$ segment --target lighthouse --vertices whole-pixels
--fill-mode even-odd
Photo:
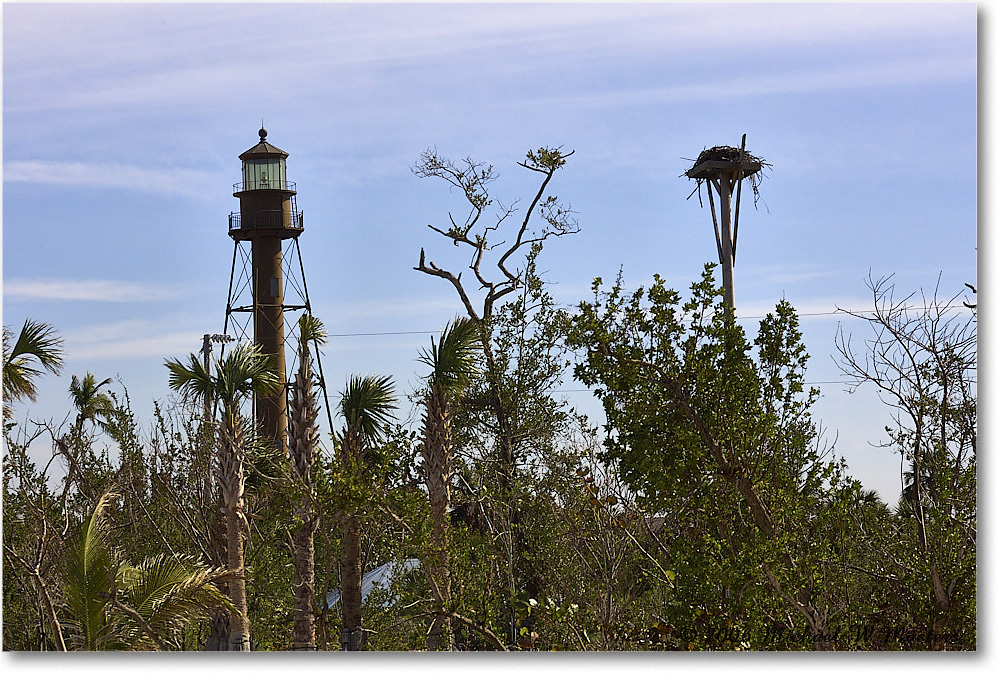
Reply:
[[[269,355],[281,379],[281,388],[272,395],[258,395],[254,402],[254,417],[259,434],[273,442],[275,449],[284,450],[287,445],[287,387],[285,313],[294,310],[309,310],[308,298],[304,291],[304,273],[295,287],[301,286],[299,303],[285,304],[286,277],[295,272],[286,265],[286,258],[297,257],[301,269],[297,239],[303,231],[303,214],[297,209],[295,183],[287,181],[286,162],[288,153],[267,142],[267,129],[260,128],[258,143],[238,156],[242,163],[242,181],[233,185],[233,196],[239,199],[240,209],[229,216],[229,234],[235,243],[226,320],[227,329],[231,322],[245,340],[252,325],[252,337],[263,353]],[[290,256],[283,250],[290,241],[295,246]],[[237,260],[243,262],[237,276]],[[241,322],[237,317],[238,313],[245,317]]]

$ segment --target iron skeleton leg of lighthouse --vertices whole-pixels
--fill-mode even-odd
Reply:
[[[303,232],[303,213],[297,210],[295,183],[287,180],[286,161],[289,154],[266,141],[267,130],[259,130],[259,142],[238,157],[242,162],[242,181],[233,185],[233,195],[239,199],[240,210],[229,215],[229,233],[235,244],[226,313],[226,330],[233,328],[239,340],[252,339],[270,356],[281,378],[282,387],[272,396],[258,395],[254,401],[254,418],[259,433],[272,440],[277,450],[287,450],[287,398],[290,367],[294,369],[297,355],[297,320],[286,321],[286,313],[311,312],[297,237]],[[320,363],[320,386],[325,390]]]

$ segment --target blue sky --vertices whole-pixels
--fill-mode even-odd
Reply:
[[[461,307],[449,284],[414,271],[421,246],[440,265],[462,266],[466,258],[425,226],[463,208],[443,183],[415,178],[410,169],[426,147],[456,159],[468,156],[493,164],[501,175],[493,190],[506,202],[530,196],[535,177],[515,165],[527,150],[545,145],[576,151],[551,188],[577,212],[581,233],[549,245],[541,263],[560,302],[586,300],[593,277],[612,279],[622,267],[627,285],[648,284],[654,272],[684,290],[716,254],[709,212],[687,197],[694,185],[680,175],[704,147],[740,142],[773,165],[762,184],[759,209],[744,199],[735,286],[740,316],[759,317],[784,296],[803,314],[870,307],[864,279],[893,274],[900,292],[934,287],[940,272],[942,293],[950,296],[977,279],[977,11],[976,4],[337,5],[100,5],[4,4],[3,9],[3,324],[17,329],[26,316],[54,324],[64,335],[69,358],[63,376],[43,379],[31,416],[60,419],[70,411],[66,391],[72,374],[122,378],[141,420],[169,393],[163,359],[198,350],[203,333],[221,331],[233,248],[226,217],[239,207],[230,186],[241,179],[238,155],[255,143],[262,118],[270,141],[285,151],[307,227],[300,241],[313,308],[334,334],[421,331],[425,334],[333,338],[323,358],[328,381],[338,390],[349,373],[385,372],[409,391],[423,373],[416,354]],[[889,413],[868,390],[849,396],[839,384],[824,384],[815,412],[856,476],[893,502],[899,491],[899,457],[868,443],[883,440]],[[820,314],[801,319],[811,362],[808,380],[826,383],[841,379],[832,357],[839,316]],[[599,408],[570,381],[565,396],[590,413]],[[863,325],[847,320],[844,329],[863,336]]]

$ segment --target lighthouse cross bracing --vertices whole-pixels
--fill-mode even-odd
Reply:
[[[297,210],[295,184],[287,180],[285,160],[289,154],[266,142],[266,129],[260,129],[260,143],[240,155],[243,165],[243,181],[234,185],[234,196],[240,199],[240,211],[229,215],[229,235],[235,241],[227,301],[224,333],[231,329],[239,341],[253,340],[274,362],[282,386],[275,394],[254,396],[253,417],[258,433],[273,440],[276,449],[287,450],[287,415],[289,391],[298,367],[299,341],[299,318],[311,311],[298,237],[303,231],[303,213]],[[332,423],[319,349],[312,353],[318,370],[318,381],[331,430]]]

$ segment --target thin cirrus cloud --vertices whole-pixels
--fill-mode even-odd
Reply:
[[[142,283],[125,283],[109,280],[66,280],[44,279],[10,279],[3,282],[3,296],[10,300],[36,300],[109,302],[120,303],[161,301],[177,299],[183,295],[182,289]]]
[[[433,62],[451,79],[470,62],[480,69],[491,62],[535,72],[539,61],[580,60],[581,52],[565,49],[564,44],[586,44],[593,68],[609,59],[636,58],[653,62],[736,45],[742,53],[783,54],[790,65],[799,62],[795,50],[847,42],[880,46],[868,59],[892,52],[888,45],[907,40],[938,45],[940,35],[960,35],[965,12],[938,6],[898,8],[878,6],[816,5],[806,7],[754,5],[724,9],[694,5],[618,7],[599,5],[573,6],[468,6],[366,7],[362,6],[224,7],[138,9],[106,5],[78,12],[40,7],[11,7],[18,31],[5,32],[5,60],[15,65],[8,74],[14,83],[4,106],[10,111],[144,104],[205,103],[278,77],[290,85],[326,89],[357,80],[351,75],[364,70],[363,83],[397,66]],[[274,34],[295,35],[295,40],[263,59],[249,59],[241,46],[248,26],[264,23]],[[151,17],[174,30],[149,30]],[[687,96],[707,93],[690,90]]]
[[[151,319],[137,318],[98,324],[92,324],[67,330],[63,334],[67,356],[77,360],[101,360],[165,358],[173,356],[181,357],[196,352],[201,345],[204,331],[197,328],[198,317],[173,315]]]
[[[929,57],[920,61],[865,63],[843,67],[826,68],[821,67],[795,73],[783,72],[730,79],[719,79],[702,83],[683,83],[658,87],[636,88],[619,92],[604,91],[552,97],[544,101],[536,100],[533,105],[561,103],[590,107],[621,107],[625,106],[675,104],[770,95],[814,93],[837,90],[921,85],[969,80],[974,82],[976,75],[976,59],[963,57],[940,58]]]
[[[167,356],[194,353],[202,337],[201,333],[190,331],[172,333],[147,337],[141,337],[103,342],[91,340],[78,342],[67,341],[67,350],[75,359],[86,359],[95,361],[108,360],[162,358]]]
[[[67,351],[75,359],[94,360],[147,359],[151,357],[164,358],[173,355],[178,356],[195,352],[202,338],[202,334],[195,331],[175,332],[150,336],[140,336],[111,340],[72,340],[67,337],[66,344]]]
[[[150,167],[116,163],[96,164],[77,162],[64,162],[44,160],[13,160],[4,163],[4,182],[120,189],[164,195],[176,195],[188,197],[203,196],[205,183],[218,182],[212,173],[201,170],[178,168]]]

